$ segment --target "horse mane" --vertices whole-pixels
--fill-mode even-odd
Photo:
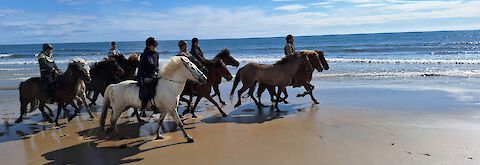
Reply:
[[[224,48],[220,50],[220,52],[214,57],[217,58],[223,56],[230,53],[230,52],[228,48]]]
[[[294,54],[296,55],[291,55],[284,57],[278,61],[273,64],[275,65],[280,65],[285,64],[291,60],[295,58],[296,58],[297,53]]]
[[[70,62],[71,63],[78,63],[88,65],[88,62],[84,59],[76,57],[77,58],[73,58]]]
[[[139,61],[140,56],[136,53],[134,53],[130,55],[127,60],[130,61]]]
[[[182,61],[181,57],[179,56],[174,56],[170,58],[170,62],[165,65],[162,69],[160,73],[160,76],[164,77],[163,76],[171,78],[173,76],[173,72],[179,67],[179,65]]]
[[[117,61],[116,60],[112,58],[107,58],[101,61],[95,62],[91,67],[91,72],[94,73],[98,70],[99,71],[105,69],[108,65],[106,64],[113,62]]]

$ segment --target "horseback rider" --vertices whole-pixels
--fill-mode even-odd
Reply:
[[[111,44],[111,48],[110,48],[108,53],[108,57],[119,56],[123,56],[118,49],[117,44],[115,41],[112,41]]]
[[[295,53],[294,38],[294,36],[290,34],[286,36],[286,42],[287,42],[284,48],[284,54],[287,56],[294,55]]]
[[[159,55],[156,50],[158,43],[153,37],[149,37],[146,41],[146,46],[143,52],[140,57],[140,63],[137,74],[137,79],[139,87],[140,87],[139,96],[142,103],[142,111],[145,110],[149,99],[153,98],[154,93],[155,87],[152,83],[153,83],[154,79],[158,74],[159,70],[158,68],[159,64]]]
[[[204,73],[208,71],[202,63],[211,63],[211,61],[204,58],[203,57],[203,53],[201,57],[202,60],[198,60],[197,58],[187,51],[188,46],[186,45],[188,44],[187,41],[183,40],[181,40],[178,42],[178,46],[180,50],[180,52],[175,56],[182,56],[186,57],[200,69]],[[200,51],[199,47],[198,48]]]
[[[41,81],[42,79],[44,86],[45,95],[44,95],[47,102],[51,103],[51,100],[53,96],[53,84],[55,77],[61,74],[63,74],[62,73],[56,64],[53,58],[53,45],[49,43],[44,43],[42,46],[42,51],[38,54],[37,59],[39,64]]]
[[[203,53],[199,46],[199,42],[198,38],[193,38],[192,41],[192,47],[190,51],[190,54],[194,57],[199,61],[203,63],[206,61],[207,61],[204,57]]]

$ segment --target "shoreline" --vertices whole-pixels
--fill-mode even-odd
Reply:
[[[67,163],[78,164],[144,163],[173,162],[177,164],[297,164],[419,164],[474,164],[480,161],[480,142],[476,139],[480,138],[480,112],[477,111],[479,104],[460,100],[446,92],[393,89],[386,88],[378,89],[363,86],[351,87],[337,86],[333,88],[328,86],[331,82],[313,81],[316,87],[314,91],[320,105],[312,105],[309,97],[301,98],[292,97],[298,93],[303,92],[303,88],[289,88],[289,104],[279,104],[283,112],[278,113],[267,108],[260,111],[256,109],[251,100],[244,101],[239,108],[233,110],[233,105],[227,96],[231,87],[231,82],[221,84],[220,88],[227,105],[222,107],[229,116],[222,119],[216,108],[202,99],[197,110],[198,119],[191,119],[189,114],[185,121],[187,132],[196,139],[196,143],[186,144],[180,131],[176,131],[171,118],[167,116],[163,132],[164,140],[151,140],[155,137],[150,134],[156,126],[155,117],[146,124],[140,126],[134,118],[126,118],[131,112],[123,114],[119,123],[120,134],[126,139],[118,140],[113,139],[98,128],[99,110],[102,102],[97,100],[95,119],[91,121],[83,109],[80,117],[73,120],[60,129],[52,128],[52,125],[41,121],[41,116],[38,111],[27,115],[28,119],[22,123],[9,126],[18,115],[18,92],[8,91],[0,93],[5,99],[0,104],[3,110],[2,118],[7,121],[0,130],[0,147],[10,149],[0,151],[0,159],[5,160],[7,164],[42,164],[46,163],[63,164]],[[268,105],[267,92],[263,96],[262,100]],[[59,123],[65,123],[67,119],[60,119]],[[8,159],[14,155],[21,159]],[[184,110],[184,105],[180,105],[180,111]]]

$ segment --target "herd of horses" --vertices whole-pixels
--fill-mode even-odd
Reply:
[[[230,95],[230,100],[241,80],[243,86],[237,91],[238,100],[234,107],[240,106],[242,94],[248,90],[248,95],[259,109],[266,106],[260,100],[263,91],[268,90],[272,103],[272,107],[279,111],[278,102],[287,102],[288,94],[285,87],[289,86],[298,87],[303,86],[306,91],[296,97],[303,97],[309,94],[314,103],[319,104],[313,95],[314,86],[310,83],[314,70],[321,71],[330,69],[322,51],[304,50],[283,58],[273,64],[260,64],[252,62],[238,69],[234,79],[231,74],[226,65],[237,67],[241,64],[231,55],[229,50],[224,48],[212,59],[201,62],[207,68],[205,73],[199,70],[188,58],[181,56],[170,57],[170,62],[165,65],[156,79],[155,96],[148,104],[146,110],[161,112],[156,131],[157,139],[163,138],[158,131],[166,115],[170,114],[177,125],[182,131],[188,142],[195,141],[185,132],[181,118],[189,113],[196,119],[195,110],[202,98],[208,99],[219,111],[223,117],[228,116],[214,99],[216,95],[221,104],[225,105],[220,93],[219,85],[224,77],[227,81],[234,80]],[[16,123],[22,122],[24,116],[28,113],[40,109],[43,119],[60,127],[58,120],[62,109],[67,119],[71,120],[76,117],[83,105],[90,117],[95,118],[90,110],[95,103],[99,95],[103,95],[103,105],[100,122],[100,127],[104,129],[107,113],[111,109],[110,128],[105,131],[113,131],[118,138],[118,130],[116,123],[121,114],[130,108],[135,108],[131,116],[136,116],[139,122],[145,122],[140,118],[146,113],[137,111],[142,106],[138,95],[139,89],[135,81],[135,74],[140,62],[139,54],[130,54],[127,59],[123,56],[113,56],[89,65],[84,59],[75,59],[70,62],[65,73],[56,78],[54,91],[53,102],[57,104],[57,113],[54,115],[46,100],[43,96],[43,83],[39,77],[33,77],[21,83],[19,87],[20,97],[20,115]],[[177,108],[180,101],[185,102],[187,107],[180,115]],[[68,104],[75,108],[74,114],[70,114],[67,108]],[[256,98],[254,92],[258,82]],[[50,119],[55,116],[55,120]]]

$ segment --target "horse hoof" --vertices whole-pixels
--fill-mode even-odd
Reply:
[[[222,105],[226,105],[226,103],[222,101],[220,102]]]
[[[90,115],[90,119],[94,119],[95,117],[92,115]]]
[[[314,101],[313,100],[314,104],[319,104],[319,102],[315,100]]]
[[[154,140],[160,140],[164,139],[163,136],[159,135],[157,135]]]
[[[50,113],[50,117],[54,117],[54,114],[52,113]]]
[[[136,116],[136,113],[134,112],[129,116],[132,117]]]
[[[288,104],[290,103],[286,100],[282,101],[285,103],[283,104]]]
[[[236,108],[240,106],[240,103],[236,103],[238,104],[235,104],[234,108]]]
[[[229,115],[222,113],[222,117],[227,117]]]
[[[104,132],[108,133],[112,132],[113,129],[112,128],[108,128],[104,130],[106,131]]]
[[[190,137],[187,137],[187,141],[188,143],[192,143],[196,141],[192,138]]]
[[[303,97],[301,96],[303,95],[299,94],[295,97]]]
[[[196,115],[192,115],[192,118],[197,118],[197,116]]]
[[[76,117],[74,116],[72,117],[68,117],[68,121],[70,121],[74,118]]]
[[[23,119],[20,119],[20,118],[16,120],[15,123],[19,123],[23,121]]]
[[[186,110],[184,111],[183,111],[182,115],[184,116],[190,112],[191,111]]]

